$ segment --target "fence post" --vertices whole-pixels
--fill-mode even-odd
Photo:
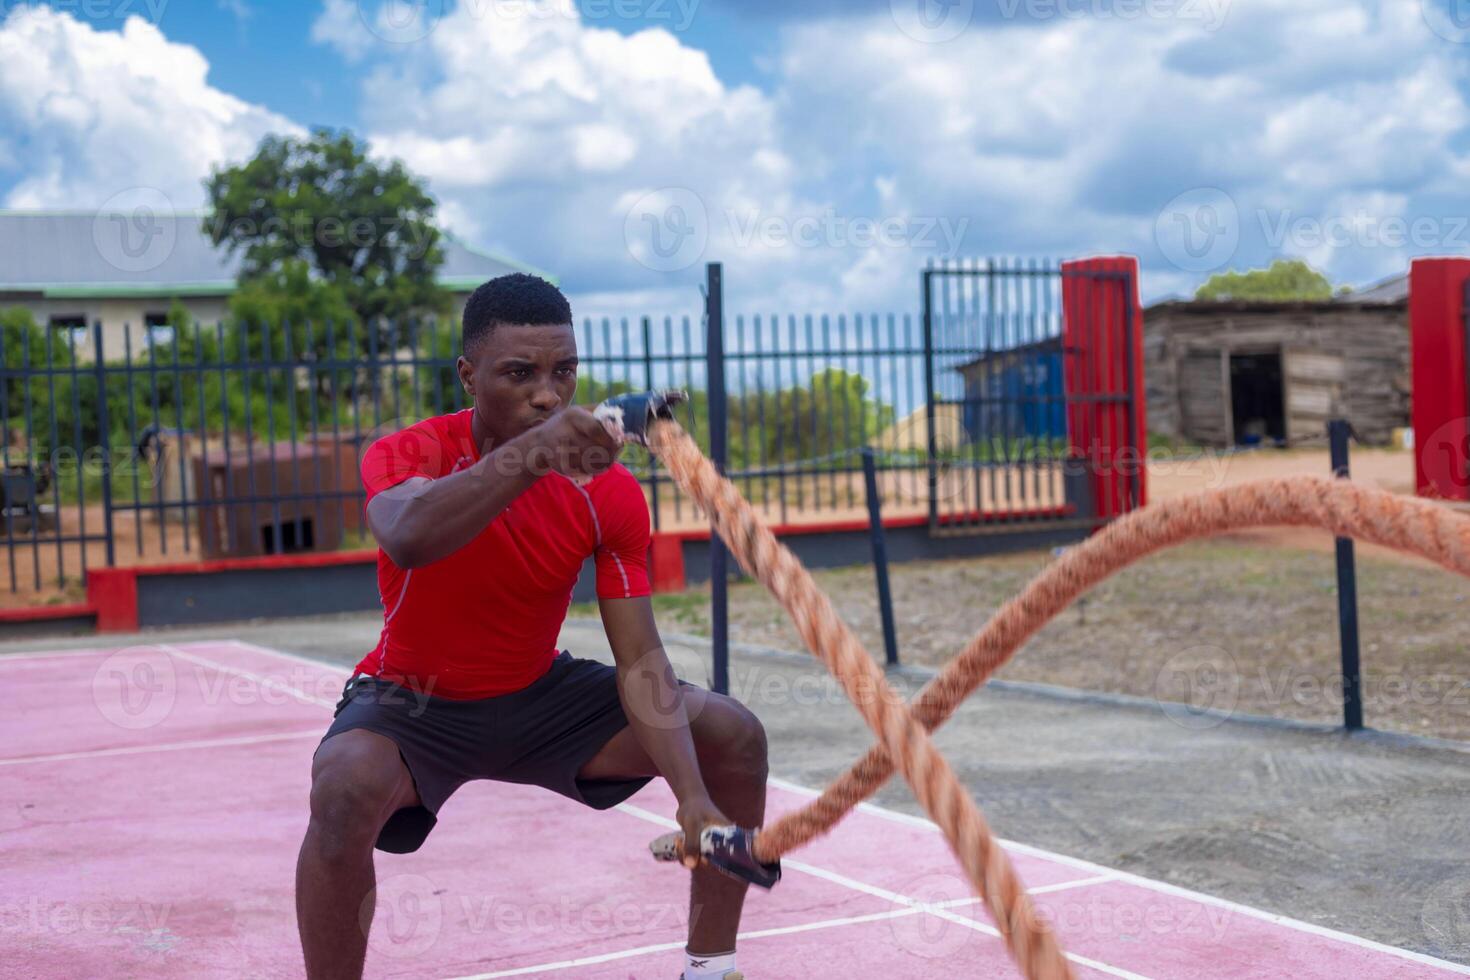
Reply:
[[[102,481],[101,486],[107,566],[115,566],[115,553],[111,477],[110,438],[110,423],[108,413],[102,322],[94,321],[94,370],[97,387],[97,412],[101,453]],[[84,464],[81,471],[84,477],[85,469]]]
[[[655,388],[655,376],[651,343],[651,318],[645,315],[641,319],[641,325],[645,382],[645,389],[652,392]],[[658,462],[657,457],[650,453],[648,457],[652,504],[652,525],[655,532],[660,530]]]
[[[722,267],[720,263],[707,263],[706,302],[706,360],[708,393],[707,402],[711,460],[722,475],[725,471],[727,462],[727,400],[726,396],[723,333]],[[712,608],[713,671],[712,686],[716,693],[729,694],[728,648],[728,551],[712,525],[710,541]]]
[[[1354,543],[1351,538],[1338,537],[1336,541],[1336,560],[1344,706],[1344,727],[1349,731],[1360,730],[1363,726]],[[1341,479],[1349,479],[1349,456],[1348,441],[1351,425],[1344,419],[1335,419],[1328,422],[1331,459],[1334,476]]]
[[[861,453],[869,518],[871,546],[876,577],[885,651],[886,663],[895,667],[899,662],[886,550],[885,534],[881,514],[881,500],[878,489],[875,454],[871,448],[864,448]]]
[[[932,531],[939,526],[938,504],[938,443],[937,439],[934,376],[935,361],[934,354],[932,293],[933,268],[926,268],[921,274],[922,302],[922,330],[926,433],[927,476],[929,525]]]

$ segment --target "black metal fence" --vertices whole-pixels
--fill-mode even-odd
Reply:
[[[165,328],[48,332],[11,313],[5,315],[0,369],[5,577],[10,591],[77,591],[90,564],[131,565],[370,547],[357,462],[372,440],[424,418],[468,407],[456,369],[458,324],[428,321],[363,327],[328,323],[171,323]],[[768,519],[780,525],[862,521],[866,512],[861,451],[873,451],[886,516],[925,515],[933,505],[930,401],[935,370],[954,372],[961,405],[977,389],[965,377],[965,360],[976,354],[947,340],[964,317],[940,321],[938,348],[920,318],[905,314],[803,315],[743,314],[722,320],[723,350],[707,349],[707,312],[692,304],[686,315],[583,319],[575,326],[581,364],[578,402],[590,405],[620,391],[676,386],[692,393],[681,420],[708,451],[712,419],[722,423],[727,472]],[[1053,453],[1058,393],[983,388],[979,415],[965,407],[936,453],[946,464],[1011,465],[1023,443]],[[623,460],[643,482],[657,530],[700,529],[705,520],[645,452],[630,448]],[[1050,311],[1012,339],[1054,336],[1057,311]],[[992,354],[1004,338],[987,338]]]

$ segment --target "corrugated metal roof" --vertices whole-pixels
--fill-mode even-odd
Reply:
[[[1337,297],[1338,302],[1355,303],[1406,303],[1409,295],[1409,277],[1407,273],[1401,273],[1378,282],[1368,287]]]
[[[163,292],[184,287],[191,292],[232,292],[242,257],[214,246],[203,230],[204,214],[197,212],[142,215],[122,212],[38,212],[0,211],[0,291],[73,292],[83,290],[92,295],[104,295],[115,288],[119,294],[135,294],[154,286]],[[442,285],[466,288],[511,271],[538,271],[504,258],[481,253],[446,235],[444,242],[445,261],[437,276]]]

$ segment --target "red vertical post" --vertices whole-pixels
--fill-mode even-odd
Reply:
[[[1465,291],[1470,275],[1470,258],[1421,258],[1413,260],[1410,273],[1409,314],[1411,353],[1412,421],[1415,437],[1416,489],[1421,496],[1452,500],[1470,500],[1470,428],[1466,428],[1470,407],[1470,382],[1467,378],[1467,353]]]
[[[676,535],[669,533],[656,533],[652,535],[650,551],[651,588],[656,593],[682,592],[687,586],[681,539]]]
[[[90,568],[87,573],[87,600],[96,609],[97,632],[136,632],[139,627],[138,594],[136,570],[132,568]]]
[[[1107,520],[1146,503],[1146,400],[1144,396],[1143,317],[1138,291],[1138,260],[1130,256],[1109,256],[1063,262],[1062,269],[1064,376],[1071,454],[1089,465],[1096,517]]]

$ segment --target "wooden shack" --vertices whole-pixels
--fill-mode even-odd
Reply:
[[[1394,429],[1410,425],[1410,341],[1405,294],[1385,300],[1367,296],[1323,302],[1164,302],[1145,311],[1145,375],[1149,432],[1208,446],[1321,444],[1328,418],[1346,417],[1366,444],[1388,444]]]

